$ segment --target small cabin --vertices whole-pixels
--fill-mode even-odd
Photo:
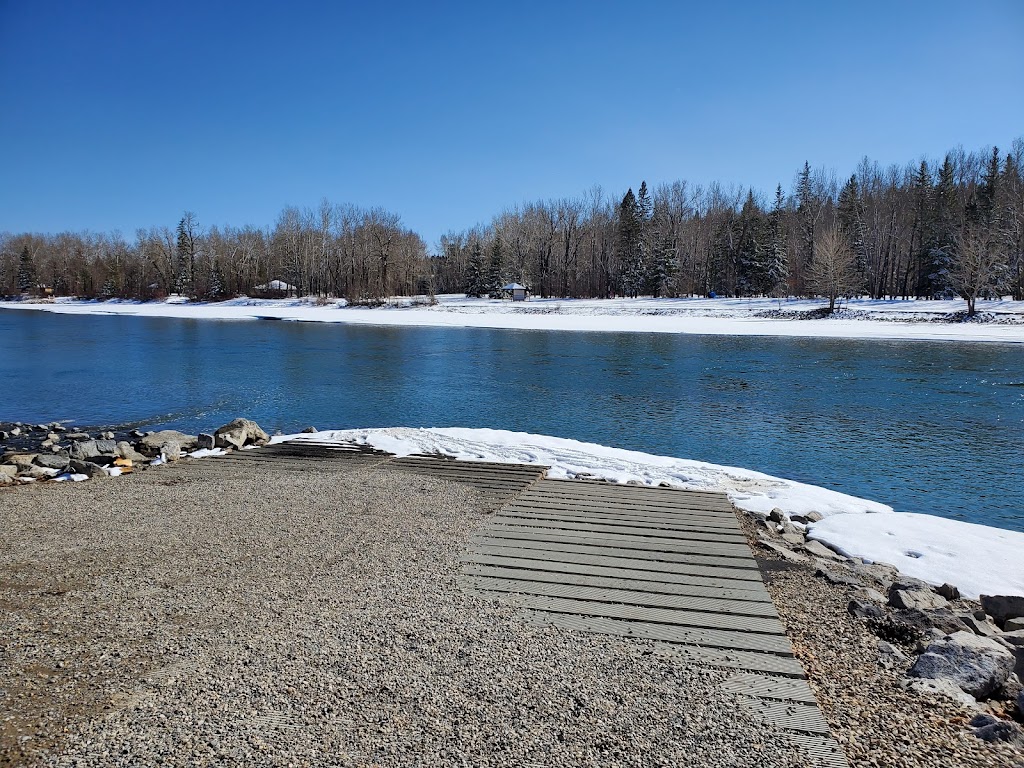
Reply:
[[[255,286],[254,292],[258,298],[289,298],[297,295],[297,288],[279,279],[274,279],[265,284]]]
[[[510,297],[512,301],[525,301],[527,296],[528,291],[526,287],[517,283],[511,283],[502,287],[502,291],[506,296]]]

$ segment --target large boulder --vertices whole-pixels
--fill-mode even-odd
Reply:
[[[994,596],[986,595],[981,595],[980,600],[982,607],[986,613],[993,617],[997,623],[1001,625],[1009,619],[1024,617],[1024,596],[1014,595],[1006,596],[998,595]]]
[[[133,462],[142,462],[148,458],[134,449],[128,441],[121,441],[116,443],[116,457],[130,460]]]
[[[240,418],[232,421],[216,430],[214,434],[216,448],[234,448],[239,449],[246,445],[254,445],[261,446],[266,444],[270,439],[269,435],[255,422],[248,419]]]
[[[986,697],[1001,687],[1013,672],[1015,659],[1012,653],[996,641],[965,631],[958,631],[928,646],[925,652],[915,662],[908,673],[910,677],[948,680],[954,683],[963,691],[978,699]]]
[[[69,459],[67,455],[59,454],[40,454],[33,460],[36,465],[59,470],[65,469],[68,465]]]
[[[173,430],[163,430],[145,435],[139,441],[136,447],[140,452],[148,456],[158,456],[170,442],[178,445],[179,453],[195,450],[198,444],[198,440],[196,436],[186,434]]]
[[[111,458],[115,455],[116,449],[116,443],[112,440],[89,439],[84,441],[76,442],[71,445],[70,452],[71,458],[84,461],[89,461],[96,458],[103,457]]]
[[[947,605],[947,601],[944,597],[929,590],[918,589],[910,590],[893,588],[889,594],[889,605],[898,609],[912,609],[927,610],[941,608]]]
[[[86,475],[91,479],[103,479],[109,477],[103,467],[92,462],[82,460],[72,459],[68,462],[73,473]]]

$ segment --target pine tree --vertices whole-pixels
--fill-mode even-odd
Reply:
[[[641,242],[643,232],[641,210],[636,197],[630,187],[619,206],[618,243],[620,266],[620,280],[623,294],[635,298],[639,293],[643,280],[643,250]]]
[[[766,277],[767,271],[767,251],[765,241],[765,224],[762,212],[751,189],[741,210],[738,222],[738,236],[736,245],[737,293],[758,294],[766,293],[768,289]]]
[[[765,260],[765,281],[769,295],[780,298],[788,292],[788,265],[786,236],[784,225],[785,203],[781,185],[777,186],[774,205],[770,217],[770,236],[768,248]]]
[[[222,298],[227,295],[224,277],[218,260],[214,258],[213,266],[211,271],[209,284],[207,293],[209,298],[216,300]]]
[[[19,260],[19,265],[17,273],[17,283],[19,291],[24,294],[33,292],[37,286],[37,279],[35,265],[27,246],[24,246],[21,252]]]
[[[483,260],[481,245],[479,240],[474,240],[469,260],[466,291],[467,296],[475,297],[479,298],[487,293],[486,277],[484,273]]]
[[[952,292],[951,279],[952,262],[955,249],[957,194],[955,179],[955,172],[951,156],[947,154],[939,172],[939,178],[933,193],[932,238],[929,249],[929,271],[927,277],[927,282],[931,297],[948,295]]]
[[[198,248],[195,215],[187,211],[179,222],[177,229],[178,278],[176,288],[178,293],[187,293],[192,296],[195,292],[195,264]]]
[[[798,256],[798,267],[801,272],[813,262],[815,247],[816,223],[815,196],[811,179],[810,163],[805,161],[805,165],[799,175],[797,187],[797,212],[800,234],[800,242]]]
[[[1000,160],[998,148],[994,147],[977,192],[977,211],[979,223],[989,228],[998,228],[1000,223],[1000,213],[997,203],[1002,165]]]
[[[499,298],[501,294],[502,282],[503,258],[503,244],[500,230],[496,229],[494,239],[492,243],[486,281],[488,294],[493,298]]]

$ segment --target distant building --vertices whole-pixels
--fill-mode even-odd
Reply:
[[[276,298],[293,297],[297,295],[297,287],[280,280],[276,279],[264,284],[255,286],[254,291],[258,296],[266,298]]]
[[[503,294],[509,297],[514,301],[525,301],[527,296],[528,290],[526,287],[516,283],[511,283],[502,287]]]

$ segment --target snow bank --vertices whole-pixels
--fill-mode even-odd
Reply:
[[[878,515],[837,515],[811,525],[808,535],[851,557],[859,557],[896,566],[901,572],[936,585],[946,582],[955,584],[964,596],[976,598],[981,594],[1024,594],[1024,533],[1005,530],[928,515],[895,512]]]
[[[633,332],[716,335],[1002,342],[1024,344],[1024,302],[987,302],[979,309],[1023,322],[1009,324],[935,322],[937,316],[962,309],[963,302],[853,301],[848,306],[874,319],[803,319],[763,317],[761,313],[778,310],[778,302],[766,299],[655,299],[539,300],[517,303],[442,295],[437,306],[387,307],[372,309],[345,306],[341,301],[318,307],[312,299],[258,300],[243,298],[218,303],[58,301],[52,303],[0,302],[0,308],[45,311],[64,314],[94,314],[195,319],[245,320],[264,319],[369,325],[609,332]],[[821,307],[821,301],[793,300],[781,304],[786,313],[800,313]],[[901,321],[878,320],[888,316]]]
[[[737,507],[760,517],[779,507],[787,516],[817,511],[826,519],[810,527],[810,536],[850,556],[893,564],[905,573],[935,584],[952,583],[966,596],[982,594],[1024,594],[1023,534],[926,515],[893,512],[889,506],[822,488],[739,468],[631,451],[568,439],[501,430],[453,428],[390,428],[380,429],[340,430],[274,437],[272,443],[288,440],[365,445],[401,456],[423,453],[443,454],[459,460],[548,465],[548,477],[602,479],[614,482],[725,492]]]

